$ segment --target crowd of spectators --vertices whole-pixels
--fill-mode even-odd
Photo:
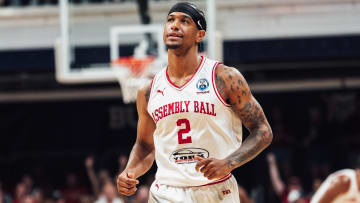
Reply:
[[[360,133],[360,129],[357,124],[360,120],[360,104],[359,95],[353,92],[337,92],[339,93],[325,94],[320,96],[317,104],[313,103],[306,108],[298,110],[292,108],[285,112],[283,108],[277,107],[273,107],[270,115],[270,122],[273,130],[274,138],[270,152],[268,152],[266,158],[269,170],[270,190],[273,195],[272,202],[279,202],[286,203],[290,202],[303,203],[309,202],[311,197],[318,188],[323,180],[331,173],[337,170],[348,168],[360,167],[359,157],[360,141],[358,138]],[[304,115],[304,118],[295,118],[302,115]],[[306,111],[301,113],[295,113],[293,112]]]
[[[146,203],[148,200],[150,187],[154,177],[153,173],[149,174],[146,178],[138,187],[136,194],[130,197],[120,195],[117,191],[116,186],[116,176],[111,176],[109,170],[105,169],[95,170],[94,165],[94,158],[90,156],[85,159],[84,167],[87,173],[89,185],[78,181],[78,175],[74,173],[69,173],[66,175],[65,186],[50,190],[44,186],[39,185],[30,175],[25,174],[15,186],[13,190],[7,191],[2,189],[0,181],[0,203]],[[303,184],[303,180],[298,176],[291,173],[284,167],[279,164],[274,153],[270,152],[266,156],[268,167],[269,177],[271,185],[268,190],[276,198],[267,198],[267,201],[264,201],[266,198],[257,196],[264,196],[266,193],[258,193],[256,194],[252,191],[247,191],[242,185],[238,185],[240,198],[242,203],[261,203],[270,202],[293,203],[309,203],[313,194],[314,194],[328,174],[320,177],[313,177],[312,181],[312,186],[310,190],[306,190]],[[127,156],[121,155],[119,159],[119,171],[123,170],[127,162]],[[281,172],[285,172],[285,175],[281,175]],[[280,172],[281,168],[286,170]],[[263,201],[255,201],[260,199]]]
[[[50,185],[50,190],[47,186],[39,184],[29,175],[24,175],[11,191],[3,190],[0,183],[0,203],[95,203],[143,203],[147,202],[148,198],[149,187],[151,183],[150,178],[154,176],[149,174],[149,181],[144,182],[139,186],[136,194],[132,197],[127,197],[119,195],[116,188],[116,176],[112,177],[108,169],[95,170],[94,165],[94,157],[90,156],[85,159],[84,167],[87,173],[88,181],[90,185],[79,181],[78,174],[70,172],[65,176],[65,184],[57,189]],[[126,156],[121,155],[119,159],[119,170],[123,170],[127,162]]]

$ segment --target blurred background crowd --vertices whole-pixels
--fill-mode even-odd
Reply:
[[[111,171],[103,168],[97,171],[94,167],[94,157],[90,156],[85,159],[83,166],[88,178],[84,183],[81,179],[80,175],[75,172],[67,172],[62,179],[64,184],[58,185],[57,186],[50,183],[45,176],[39,179],[36,175],[23,174],[11,190],[9,194],[4,187],[0,187],[0,202],[4,203],[8,203],[12,202],[17,203],[67,203],[86,203],[84,202],[109,203],[141,202],[147,202],[150,182],[145,182],[139,186],[136,195],[130,198],[118,195],[115,183],[116,179],[115,174],[110,174]],[[123,155],[119,157],[119,170],[123,170],[127,162],[127,157]],[[36,174],[42,176],[44,174]]]

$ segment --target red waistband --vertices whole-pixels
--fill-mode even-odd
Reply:
[[[213,182],[211,182],[207,184],[196,186],[192,186],[195,187],[199,187],[212,185],[220,183],[225,181],[232,177],[232,174],[230,173],[228,174],[222,178],[219,179]]]

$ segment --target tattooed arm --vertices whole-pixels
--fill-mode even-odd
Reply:
[[[214,158],[207,159],[197,158],[198,162],[196,166],[196,170],[200,170],[209,179],[217,179],[224,176],[236,168],[244,164],[253,159],[271,143],[272,139],[272,131],[268,122],[260,105],[253,96],[245,79],[239,71],[234,68],[228,67],[224,65],[218,65],[216,72],[216,84],[221,95],[228,104],[230,104],[233,111],[241,120],[245,127],[249,130],[250,134],[244,141],[239,149],[238,149],[223,160],[218,160]],[[240,128],[243,126],[237,126]]]
[[[150,93],[150,83],[143,88],[138,91],[137,100],[137,108],[139,120],[138,119],[137,133],[137,137],[136,142],[131,152],[128,163],[124,171],[118,176],[117,180],[117,184],[118,192],[124,195],[130,195],[134,194],[136,190],[136,186],[139,182],[137,178],[147,172],[151,167],[154,161],[154,150],[153,133],[155,130],[155,124],[150,116],[147,111],[147,104],[149,99]]]
[[[245,127],[249,130],[250,134],[239,149],[232,154],[227,158],[229,166],[232,168],[236,168],[253,159],[271,143],[272,139],[272,130],[265,116],[261,106],[253,96],[245,79],[237,69],[223,66],[218,66],[216,79],[217,83],[224,83],[224,88],[219,92],[231,106],[234,112],[241,120]]]

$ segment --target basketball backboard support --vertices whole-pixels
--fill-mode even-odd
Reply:
[[[60,32],[61,32],[60,38],[56,40],[55,45],[56,76],[57,81],[61,83],[72,83],[76,84],[81,83],[108,82],[117,80],[108,64],[99,64],[89,67],[74,67],[70,64],[75,60],[74,50],[76,46],[82,43],[76,44],[74,38],[76,38],[76,32],[77,30],[74,22],[72,16],[75,15],[74,11],[68,0],[60,0],[59,3]]]
[[[59,7],[60,29],[61,35],[55,44],[56,78],[58,82],[62,83],[77,84],[86,83],[113,82],[117,81],[116,77],[111,67],[111,61],[122,54],[119,51],[119,45],[127,45],[131,44],[135,47],[143,38],[144,33],[152,33],[158,44],[158,50],[165,50],[162,40],[162,29],[160,25],[134,25],[122,24],[115,21],[111,22],[107,20],[96,25],[91,22],[85,22],[84,18],[78,14],[80,5],[74,5],[67,0],[59,0]],[[206,4],[208,23],[205,51],[206,55],[212,58],[216,58],[221,60],[222,50],[222,40],[219,34],[215,32],[216,6],[216,0],[209,0]],[[97,62],[92,62],[84,65],[77,63],[77,50],[90,46],[95,46],[111,47],[108,51],[109,58],[105,61]],[[159,51],[158,58],[167,60],[166,52]],[[107,36],[105,40],[91,40],[98,39],[98,35]],[[100,25],[95,34],[93,32],[94,27]],[[119,35],[123,35],[122,40],[119,40]],[[84,30],[90,30],[88,31],[84,37]],[[97,21],[101,20],[101,16],[98,20]],[[77,16],[76,20],[74,16]],[[87,57],[93,57],[90,55]]]
[[[156,35],[156,41],[158,45],[158,51],[157,56],[161,59],[165,59],[165,48],[162,41],[162,34],[163,28],[159,25],[132,25],[116,26],[110,23],[105,28],[106,32],[101,33],[109,37],[102,43],[106,46],[110,47],[110,58],[100,63],[87,63],[86,65],[77,63],[75,49],[80,47],[90,47],[95,45],[89,40],[85,40],[76,32],[80,29],[71,17],[76,14],[76,10],[71,8],[74,7],[69,4],[68,0],[60,0],[60,23],[61,37],[56,42],[55,46],[56,68],[56,78],[59,83],[85,83],[108,82],[117,81],[117,79],[110,67],[111,66],[111,62],[120,56],[119,49],[120,42],[129,42],[126,40],[119,40],[120,35],[137,35],[136,39],[132,39],[132,43],[137,44],[145,33],[150,33]],[[87,39],[96,38],[96,36],[88,37]],[[91,35],[91,33],[87,33],[87,35]]]
[[[110,47],[111,61],[113,61],[119,58],[120,56],[120,52],[119,48],[118,48],[120,44],[119,37],[120,35],[131,34],[142,34],[151,33],[156,35],[156,40],[158,45],[157,52],[157,56],[162,59],[166,59],[167,57],[165,50],[165,46],[162,38],[163,26],[159,25],[151,24],[149,25],[135,25],[121,26],[117,26],[111,27],[110,32]]]

